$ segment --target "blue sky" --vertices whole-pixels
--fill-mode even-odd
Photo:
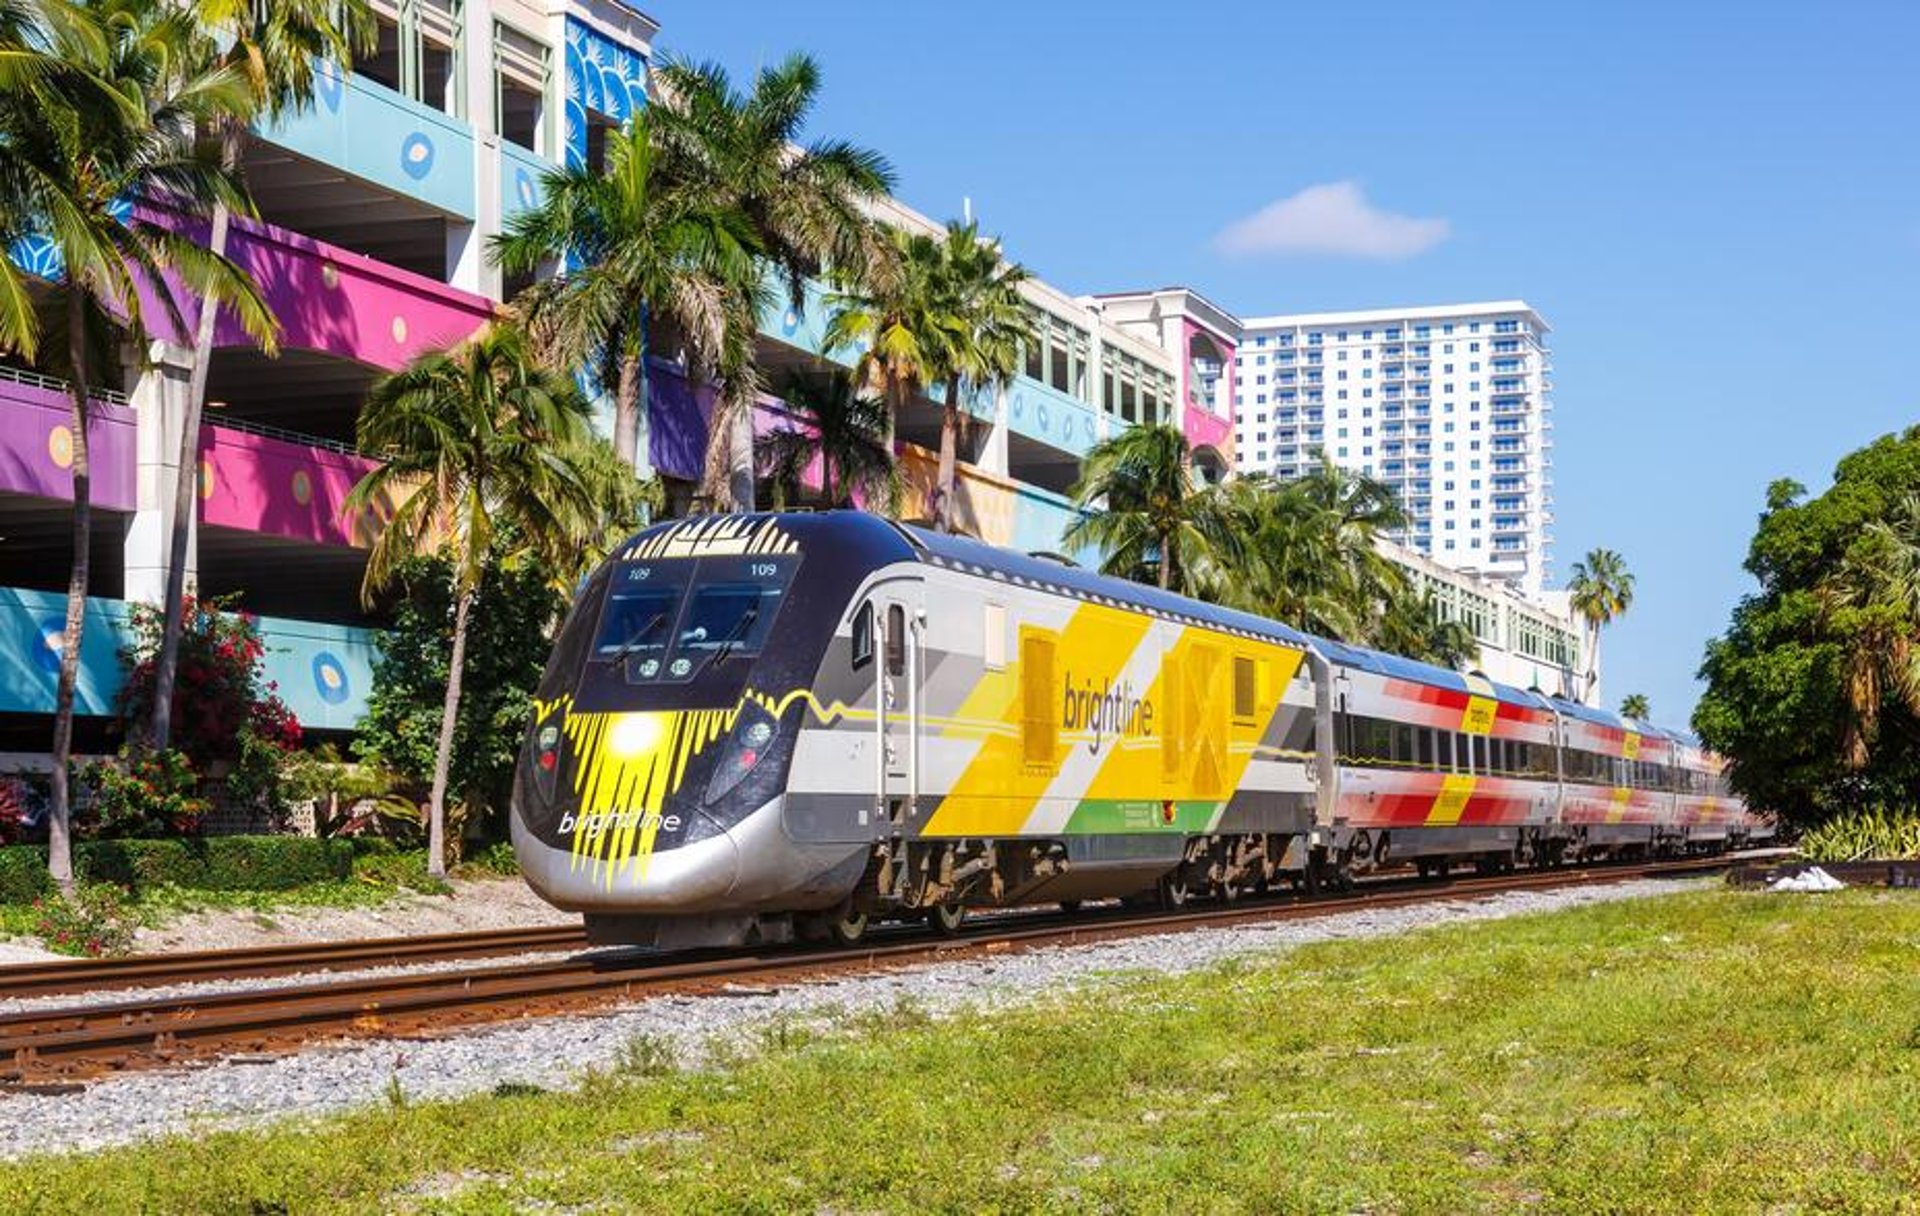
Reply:
[[[664,50],[721,61],[740,77],[796,48],[815,55],[826,77],[816,130],[872,145],[894,160],[904,201],[937,218],[959,213],[962,197],[1040,275],[1073,293],[1186,283],[1241,314],[1525,297],[1555,326],[1555,581],[1592,545],[1618,548],[1639,576],[1635,606],[1604,643],[1608,699],[1643,691],[1666,723],[1691,712],[1701,648],[1752,582],[1740,568],[1767,482],[1790,475],[1819,490],[1844,452],[1915,420],[1920,385],[1920,107],[1920,5],[1673,5],[1038,3],[775,5],[652,0]],[[1217,239],[1228,226],[1308,187],[1351,181],[1378,212],[1445,225],[1360,235],[1351,253],[1226,253]]]

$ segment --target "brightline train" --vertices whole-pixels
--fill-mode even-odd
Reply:
[[[514,786],[511,833],[526,880],[552,904],[583,913],[593,940],[684,947],[860,935],[870,920],[925,917],[952,930],[969,908],[1122,899],[1232,898],[1277,883],[1341,882],[1372,867],[1411,863],[1423,872],[1469,862],[1482,870],[1723,849],[1772,835],[1770,822],[1729,793],[1720,761],[1689,736],[1532,691],[1308,635],[1274,622],[1066,565],[853,512],[709,516],[653,526],[625,544],[587,580],[564,624],[540,687]]]

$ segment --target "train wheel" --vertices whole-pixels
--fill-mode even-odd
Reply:
[[[1232,904],[1237,903],[1245,892],[1245,888],[1240,881],[1232,879],[1225,879],[1215,885],[1215,893],[1222,904]]]
[[[869,925],[869,916],[863,911],[848,910],[828,922],[828,933],[831,940],[837,944],[850,945],[857,943],[865,936]]]
[[[1076,915],[1081,909],[1082,905],[1082,901],[1078,900],[1064,900],[1059,903],[1059,907],[1062,913],[1069,915]]]
[[[1161,880],[1159,891],[1161,907],[1168,910],[1179,910],[1187,904],[1189,897],[1189,887],[1184,877],[1169,877]]]
[[[943,936],[953,936],[958,934],[966,919],[966,908],[958,904],[937,904],[927,910],[927,921],[934,930]]]

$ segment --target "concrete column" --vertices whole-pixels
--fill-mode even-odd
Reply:
[[[164,603],[177,474],[191,365],[191,350],[156,341],[148,348],[146,368],[131,373],[127,390],[137,418],[136,509],[125,530],[123,599],[154,604]],[[185,589],[192,594],[197,586],[197,510],[189,525]]]
[[[994,411],[989,430],[980,452],[976,467],[987,473],[1001,477],[1009,477],[1008,434],[1009,423],[1008,390],[1003,385],[995,389]]]
[[[1097,440],[1103,441],[1111,436],[1111,420],[1104,404],[1104,349],[1102,325],[1103,308],[1097,302],[1088,307],[1089,333],[1090,390],[1087,401],[1095,416]]]

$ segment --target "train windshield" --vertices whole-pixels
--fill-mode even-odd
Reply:
[[[627,682],[682,681],[735,657],[750,657],[760,651],[781,608],[799,559],[798,555],[757,556],[727,555],[629,563],[616,570],[603,607],[593,652],[594,662],[622,667]]]

